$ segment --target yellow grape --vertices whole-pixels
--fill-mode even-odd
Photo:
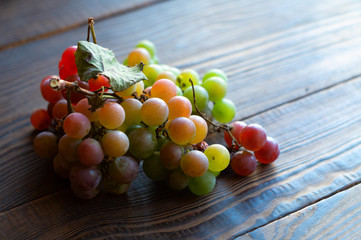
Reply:
[[[136,89],[135,91],[138,95],[139,96],[144,93],[143,92],[145,86],[143,81],[140,81],[135,84],[136,85]]]
[[[154,98],[154,97],[159,98],[163,100],[167,103],[169,100],[177,95],[177,89],[175,83],[174,84],[171,80],[165,79],[159,79],[161,80],[157,80],[153,85],[151,91],[151,97]]]
[[[229,164],[230,162],[230,154],[226,147],[220,144],[211,144],[204,152],[204,153],[207,157],[209,161],[209,170],[217,172],[224,170]]]
[[[178,117],[184,117],[188,118],[191,115],[192,111],[192,105],[190,101],[185,97],[181,96],[176,96],[172,98],[168,101],[169,114],[168,119],[168,120],[172,120]]]
[[[124,121],[125,117],[125,113],[123,107],[119,104],[115,102],[109,101],[99,110],[99,121],[101,125],[108,129],[115,129],[120,127]]]
[[[122,106],[125,112],[125,119],[122,125],[124,125],[124,124],[129,126],[137,124],[141,122],[140,110],[142,106],[142,104],[139,100],[132,98],[131,98],[124,100],[120,105]]]
[[[204,140],[207,135],[208,131],[208,127],[207,122],[201,117],[196,115],[192,115],[188,118],[194,123],[196,128],[196,132],[195,136],[190,143],[192,144],[196,144]]]
[[[172,120],[169,124],[168,129],[168,133],[171,140],[177,144],[182,145],[184,145],[191,142],[194,137],[196,133],[196,128],[194,123],[189,119],[185,117],[179,117]]]
[[[116,92],[117,95],[123,97],[127,97],[131,95],[135,92],[137,87],[136,84],[134,84],[132,85],[126,89],[122,91],[118,92]]]
[[[110,130],[112,131],[109,131],[102,137],[101,144],[106,155],[113,157],[119,157],[123,155],[128,151],[129,147],[129,140],[126,134],[120,131],[114,130]]]
[[[149,126],[157,126],[161,125],[167,120],[169,111],[167,105],[162,99],[158,98],[151,98],[146,101],[143,104],[140,110],[140,112],[141,118],[144,123]]]
[[[143,62],[143,64],[147,65],[150,63],[151,59],[151,57],[149,53],[146,49],[142,48],[136,48],[130,52],[128,56],[128,66],[134,66],[140,63],[141,62]]]
[[[169,71],[164,71],[160,73],[159,73],[156,78],[156,81],[160,79],[168,79],[172,81],[172,82],[176,84],[177,80],[177,78],[174,73],[173,73]]]

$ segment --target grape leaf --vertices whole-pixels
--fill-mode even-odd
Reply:
[[[144,64],[142,63],[136,66],[132,67],[128,67],[123,65],[118,62],[113,52],[113,51],[88,41],[79,41],[77,50],[75,54],[76,65],[78,69],[78,74],[81,79],[86,82],[92,78],[96,78],[97,74],[101,74],[107,77],[110,81],[111,88],[115,92],[122,91],[126,89],[132,85],[142,80],[147,80],[146,76],[144,75],[142,71]]]

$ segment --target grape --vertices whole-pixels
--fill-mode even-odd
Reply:
[[[64,99],[62,99],[55,103],[55,104],[52,110],[52,116],[57,119],[61,120],[62,119],[66,116],[68,115],[68,110],[67,101]]]
[[[63,65],[59,68],[59,75],[61,79],[65,79],[72,75],[76,74],[78,73],[77,68],[73,68]]]
[[[208,81],[206,80],[212,77],[219,77],[223,79],[227,84],[228,80],[228,79],[225,73],[220,69],[212,69],[208,71],[207,71],[203,77],[203,82]]]
[[[202,142],[205,138],[207,135],[208,131],[208,127],[207,122],[201,117],[196,115],[192,115],[188,118],[195,124],[196,130],[196,132],[194,137],[191,141],[190,143],[192,144],[196,144]]]
[[[136,90],[137,86],[134,84],[132,85],[126,89],[122,91],[116,92],[117,95],[123,97],[127,97],[133,94]]]
[[[47,101],[51,103],[56,103],[58,100],[62,99],[62,95],[60,91],[57,91],[55,90],[50,86],[50,82],[52,78],[59,78],[59,77],[55,75],[50,75],[52,76],[48,76],[42,80],[40,87],[41,93],[44,99]]]
[[[130,183],[127,184],[123,184],[115,182],[110,179],[104,179],[102,183],[104,191],[109,193],[118,194],[116,195],[124,194],[129,188],[130,187]]]
[[[143,64],[147,65],[149,64],[151,60],[151,56],[149,52],[144,48],[136,48],[130,52],[128,56],[128,65],[130,66],[134,66],[140,64],[140,62],[143,62]]]
[[[159,155],[160,161],[166,169],[175,169],[179,167],[180,165],[180,160],[183,154],[183,147],[174,143],[170,141],[163,145],[160,151],[160,157]]]
[[[165,79],[161,79],[159,80],[155,80],[157,81],[153,84],[151,92],[151,97],[154,98],[154,97],[159,98],[163,100],[167,103],[169,100],[177,95],[177,89],[175,83],[174,84],[171,80]]]
[[[84,115],[80,113],[75,112],[70,114],[65,118],[65,119],[63,123],[63,128],[65,133],[69,136],[73,138],[82,138],[86,136],[89,133],[91,126],[89,119]]]
[[[216,178],[212,173],[208,172],[207,172],[203,175],[192,179],[188,185],[189,190],[194,194],[198,196],[202,196],[207,194],[213,191],[214,188],[216,183]]]
[[[82,199],[90,199],[96,196],[99,192],[99,190],[98,186],[100,182],[101,178],[100,171],[95,167],[91,167],[91,168],[81,165],[77,165],[71,168],[70,175],[71,189],[76,196]]]
[[[218,101],[222,99],[226,96],[227,90],[227,84],[222,78],[216,77],[212,77],[208,79],[201,85],[207,90],[207,91],[209,95],[209,100],[214,102]]]
[[[186,176],[179,168],[173,171],[169,174],[168,185],[171,189],[176,190],[180,190],[185,189],[188,185],[191,179],[191,178],[187,176]]]
[[[143,95],[144,86],[144,82],[142,81],[140,81],[135,84],[136,85],[136,89],[135,91],[139,97],[142,93]]]
[[[194,137],[196,133],[196,129],[195,125],[190,119],[183,117],[178,117],[170,122],[168,128],[168,133],[171,140],[176,143],[180,145],[184,145],[191,142]]]
[[[89,167],[94,166],[98,164],[103,160],[104,156],[104,155],[101,144],[96,140],[92,138],[89,138],[85,139],[79,144],[78,149],[78,154],[80,162],[84,165]]]
[[[172,72],[177,78],[179,76],[181,72],[178,68],[170,66],[166,69],[164,70]]]
[[[95,91],[101,89],[103,87],[109,88],[110,86],[109,79],[105,76],[98,74],[96,78],[92,78],[88,80],[89,88],[90,91]],[[108,89],[104,90],[107,91],[107,90]]]
[[[156,51],[156,49],[154,45],[151,41],[147,40],[142,40],[134,47],[138,48],[142,48],[146,49],[149,53],[151,57],[151,58],[155,57]]]
[[[208,172],[211,173],[216,177],[218,177],[220,173],[219,171],[212,171],[208,169],[207,173]]]
[[[70,137],[66,134],[64,134],[60,139],[58,145],[58,151],[61,156],[66,160],[70,162],[73,162],[78,160],[79,159],[78,154],[78,149],[80,142],[81,144],[81,139],[72,138]]]
[[[144,123],[149,126],[157,126],[161,125],[167,120],[169,111],[167,104],[161,99],[159,98],[151,98],[146,101],[143,104],[140,110],[140,112],[141,118]]]
[[[175,96],[169,100],[167,104],[169,109],[168,121],[169,120],[170,121],[178,117],[184,117],[188,118],[191,115],[192,111],[192,105],[190,101],[185,97],[181,96]]]
[[[159,152],[155,152],[151,157],[147,158],[143,161],[143,170],[146,175],[146,176],[155,181],[161,181],[166,179],[167,175],[167,170],[161,163],[159,159]]]
[[[130,132],[138,128],[143,128],[145,127],[139,124],[135,125],[133,125],[127,128],[125,132],[124,132],[128,137],[129,139],[129,136]]]
[[[42,157],[45,158],[50,158],[54,157],[57,153],[58,150],[57,145],[57,136],[51,132],[47,131],[46,131],[39,133],[34,139],[33,144],[34,150],[37,155]]]
[[[221,123],[226,123],[232,121],[232,120],[234,117],[236,112],[236,108],[234,104],[231,100],[223,98],[222,100],[215,102],[214,107],[213,105],[212,113],[215,119],[216,120]]]
[[[265,144],[261,149],[254,152],[256,159],[260,162],[264,164],[268,164],[276,160],[278,157],[280,153],[280,150],[279,145],[277,141],[271,137],[267,137],[266,143]]]
[[[257,165],[257,161],[254,155],[251,153],[247,151],[238,151],[232,156],[231,163],[231,167],[233,171],[237,174],[241,176],[247,176],[254,172],[254,169],[255,171]]]
[[[145,96],[148,98],[152,97],[151,96],[151,88],[153,87],[149,86],[151,87],[148,87],[143,91]]]
[[[230,155],[227,149],[223,145],[219,144],[211,144],[204,152],[204,153],[207,157],[209,162],[209,167],[208,165],[209,170],[217,172],[224,170],[229,164],[230,160]]]
[[[177,91],[177,96],[183,96],[183,93],[181,89],[177,86],[176,85]]]
[[[126,184],[132,182],[136,178],[138,174],[139,168],[138,162],[132,157],[128,156],[122,156],[117,158],[112,162],[110,163],[109,168],[109,173],[111,178],[113,182],[124,184]]]
[[[120,131],[114,130],[110,131],[108,131],[102,138],[101,143],[103,148],[106,155],[113,157],[119,157],[123,155],[128,151],[129,147],[129,140],[126,134]]]
[[[32,124],[35,129],[39,130],[43,130],[49,127],[51,123],[51,118],[47,110],[43,109],[38,109],[33,112],[30,119]]]
[[[204,111],[206,108],[208,104],[209,100],[209,95],[206,89],[201,86],[197,85],[195,86],[194,87],[195,92],[196,104],[197,106],[200,111]],[[196,112],[194,105],[193,91],[191,86],[184,91],[183,96],[187,98],[191,103],[193,112]]]
[[[231,128],[232,126],[231,133],[238,143],[240,144],[239,136],[241,131],[246,125],[246,123],[241,121],[238,121],[231,123]],[[228,132],[226,130],[224,133],[224,137],[226,144],[230,147],[232,147],[232,139]],[[236,150],[239,149],[237,145],[234,146],[234,147]]]
[[[141,122],[140,110],[142,106],[142,103],[138,100],[131,98],[124,100],[120,105],[122,106],[125,112],[125,119],[123,124],[129,125],[133,125],[137,124]]]
[[[123,65],[125,66],[129,66],[128,63],[128,57],[126,57],[123,61]]]
[[[53,118],[52,113],[53,108],[55,104],[56,103],[48,103],[47,107],[47,111],[50,117]]]
[[[71,82],[77,82],[77,85],[82,88],[88,90],[89,90],[89,85],[87,82],[81,81],[81,80],[78,74],[73,74],[75,75],[71,75],[65,79],[66,81]],[[80,93],[71,92],[70,95],[71,103],[75,104],[79,102],[80,100],[85,98],[85,95]],[[67,99],[67,89],[65,89],[61,91],[64,98]]]
[[[157,76],[163,71],[161,67],[157,64],[152,64],[144,66],[143,71],[148,80],[149,81],[144,81],[145,86],[151,86],[153,85],[155,81]]]
[[[240,133],[239,137],[241,145],[248,150],[255,151],[260,150],[265,144],[267,139],[267,135],[265,129],[261,126],[257,124],[250,124],[246,126],[245,126]]]
[[[131,131],[128,136],[129,136],[129,152],[135,157],[140,159],[144,159],[150,157],[154,152],[157,146],[157,140],[154,132],[153,132],[148,128],[143,128],[145,127],[141,128],[137,128]]]
[[[67,161],[58,153],[54,158],[53,161],[53,168],[56,174],[61,177],[66,179],[70,179],[69,178],[70,171],[73,166],[73,164],[72,163]]]
[[[62,65],[64,65],[64,66],[72,69],[76,69],[75,55],[76,49],[77,51],[77,47],[75,44],[74,46],[70,46],[66,48],[62,54],[61,61]],[[65,79],[64,77],[63,79]]]
[[[104,104],[104,105],[99,111],[98,116],[99,114],[99,121],[101,125],[108,129],[115,129],[121,126],[124,121],[125,117],[125,113],[123,107],[119,104],[115,102],[109,101]]]
[[[167,79],[171,81],[175,84],[177,83],[177,78],[173,72],[169,71],[164,71],[160,73],[159,73],[156,78],[156,81],[162,79]]]
[[[91,106],[88,102],[88,99],[85,98],[85,99],[80,100],[77,104],[75,108],[75,112],[78,112],[84,114],[91,122],[95,122],[98,121],[99,117],[98,113],[100,109],[98,109],[94,112],[91,112],[90,110]]]
[[[180,163],[182,171],[188,176],[193,177],[197,177],[201,176],[206,173],[209,163],[206,155],[202,152],[197,150],[192,150],[194,151],[190,151],[182,156]]]
[[[183,91],[188,88],[191,84],[189,80],[190,78],[193,82],[193,85],[198,85],[199,83],[199,76],[197,72],[191,69],[188,69],[184,70],[178,75],[177,80],[179,86],[182,90]]]

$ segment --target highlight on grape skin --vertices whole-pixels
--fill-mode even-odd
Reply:
[[[279,157],[280,147],[277,141],[268,135],[263,127],[255,123],[247,124],[242,121],[233,121],[236,114],[236,105],[226,96],[230,80],[222,69],[213,68],[204,72],[203,77],[193,68],[182,69],[159,62],[155,45],[147,40],[140,40],[129,53],[120,67],[125,72],[134,67],[124,81],[129,81],[124,85],[113,76],[99,71],[90,76],[85,74],[84,63],[78,60],[83,50],[76,45],[66,48],[62,54],[58,66],[59,74],[47,76],[40,81],[40,94],[47,103],[47,108],[35,110],[31,117],[31,123],[38,133],[33,142],[34,152],[43,158],[52,159],[54,171],[59,177],[70,180],[70,187],[74,195],[82,199],[92,199],[101,191],[113,194],[124,194],[133,187],[132,182],[138,177],[146,177],[154,181],[161,181],[175,191],[187,191],[197,196],[204,196],[216,189],[217,178],[222,180],[222,173],[228,168],[241,177],[250,175],[256,170],[258,163],[271,164]],[[207,135],[214,130],[224,130],[223,136],[227,147],[217,143],[208,145]],[[110,54],[100,46],[96,45],[100,53],[93,54]],[[99,65],[110,64],[102,61]]]

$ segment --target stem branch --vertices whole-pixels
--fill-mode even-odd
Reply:
[[[91,17],[89,17],[88,20],[88,31],[87,40],[88,42],[90,37],[89,34],[90,36],[89,32],[91,32],[93,40],[93,41],[96,45],[97,43],[94,27],[94,23],[95,23],[93,18]]]

